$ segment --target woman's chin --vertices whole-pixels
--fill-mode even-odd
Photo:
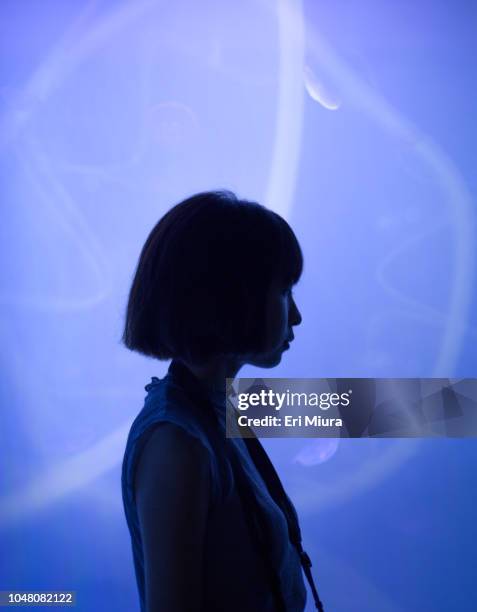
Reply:
[[[289,344],[287,343],[282,345],[276,349],[272,352],[258,356],[256,356],[252,361],[248,362],[258,367],[271,368],[277,365],[281,362],[283,352],[289,348]]]

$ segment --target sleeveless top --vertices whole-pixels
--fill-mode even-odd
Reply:
[[[145,584],[144,557],[134,492],[134,477],[141,451],[155,427],[161,423],[172,423],[203,444],[210,458],[211,496],[207,521],[204,568],[203,610],[209,612],[275,612],[276,608],[270,585],[269,570],[257,552],[245,518],[243,505],[236,488],[229,460],[218,451],[204,422],[204,407],[195,405],[184,387],[184,377],[178,375],[178,371],[186,367],[180,362],[173,360],[164,379],[153,378],[145,388],[148,393],[142,409],[133,422],[127,440],[122,466],[122,495],[125,514],[131,538],[133,558],[141,612],[145,612]],[[286,519],[280,507],[275,503],[254,464],[242,438],[226,438],[226,444],[234,444],[249,483],[253,488],[264,517],[272,562],[277,571],[287,612],[303,612],[306,602],[306,592],[299,555],[290,541]],[[219,426],[218,433],[225,440],[226,414],[225,393],[206,389]]]

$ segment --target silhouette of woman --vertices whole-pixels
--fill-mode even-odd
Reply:
[[[304,260],[297,240],[287,221],[258,203],[241,200],[228,190],[200,193],[172,207],[152,230],[141,252],[129,296],[123,340],[127,348],[160,360],[173,359],[163,380],[156,377],[145,387],[147,394],[143,408],[134,421],[127,440],[122,469],[122,489],[124,508],[132,542],[133,558],[142,612],[242,612],[303,611],[307,599],[301,567],[309,580],[311,562],[301,547],[297,514],[259,440],[225,437],[225,378],[234,378],[245,363],[267,368],[277,365],[294,336],[293,329],[302,319],[291,292],[301,275]],[[316,591],[312,585],[316,607],[322,609]]]

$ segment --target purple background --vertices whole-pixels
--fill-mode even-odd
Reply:
[[[477,5],[467,1],[262,1],[220,2],[216,0],[141,1],[3,0],[0,9],[1,74],[0,79],[1,271],[0,556],[0,590],[77,590],[77,611],[133,612],[138,606],[129,539],[120,496],[120,463],[129,425],[139,410],[151,375],[162,377],[168,366],[127,352],[119,342],[126,298],[140,248],[153,224],[176,201],[199,190],[225,187],[270,206],[289,220],[302,244],[306,270],[294,294],[304,319],[292,347],[272,372],[246,366],[239,376],[316,377],[475,377],[477,324],[475,271],[476,99]],[[264,443],[301,515],[305,546],[314,561],[315,576],[327,610],[362,612],[474,611],[477,607],[474,503],[477,450],[473,440],[294,440],[268,440]]]

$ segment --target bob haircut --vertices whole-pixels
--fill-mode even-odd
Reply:
[[[286,290],[299,280],[303,267],[302,251],[295,235],[287,222],[276,213],[255,202],[239,199],[230,191],[223,190],[198,193],[173,206],[152,229],[142,249],[130,291],[122,340],[128,349],[162,360],[177,358],[196,363],[218,356],[257,353],[262,351],[266,340],[266,307],[269,288],[276,281]]]

